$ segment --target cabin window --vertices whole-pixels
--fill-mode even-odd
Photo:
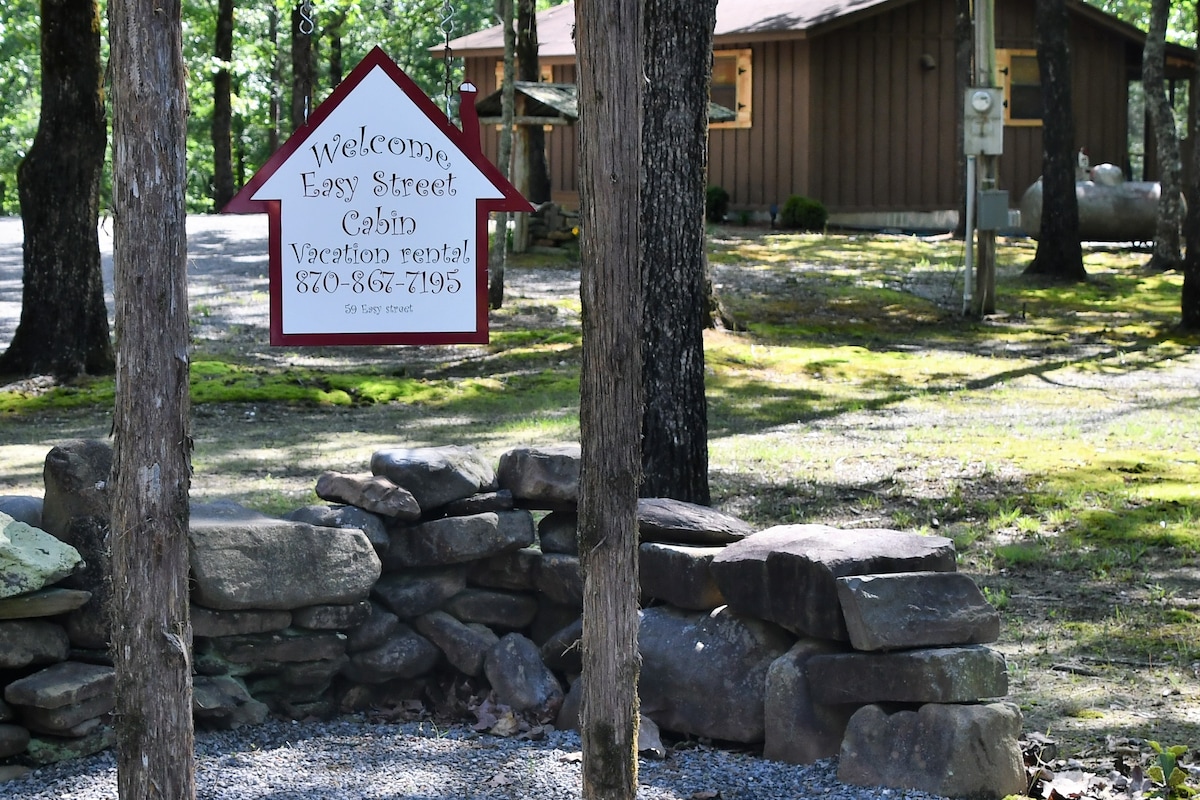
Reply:
[[[540,64],[539,67],[539,76],[540,82],[553,83],[553,65]],[[504,67],[502,61],[497,61],[495,71],[495,88],[500,90],[503,86],[503,79]]]
[[[749,48],[739,50],[719,50],[714,52],[710,90],[710,100],[714,103],[724,106],[736,112],[737,117],[735,121],[720,123],[712,123],[711,128],[751,128],[752,52]]]
[[[1043,116],[1043,102],[1040,72],[1035,50],[997,50],[997,65],[1004,94],[1004,124],[1011,126],[1041,126]]]

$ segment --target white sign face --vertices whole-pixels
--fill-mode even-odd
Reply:
[[[280,150],[281,161],[264,167],[265,180],[246,186],[254,203],[277,201],[271,233],[272,343],[307,344],[486,341],[486,205],[511,205],[519,197],[505,181],[503,187],[481,169],[477,130],[473,148],[463,146],[465,140],[423,94],[416,99],[397,82],[398,68],[387,70],[377,49],[323,106],[310,123]]]

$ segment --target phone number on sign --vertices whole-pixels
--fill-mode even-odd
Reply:
[[[429,270],[398,272],[377,269],[368,273],[357,269],[347,278],[334,271],[316,271],[298,270],[295,274],[297,294],[333,294],[342,289],[348,289],[357,295],[365,292],[386,294],[397,293],[421,294],[458,293],[462,288],[462,283],[457,276],[459,269],[441,271]]]

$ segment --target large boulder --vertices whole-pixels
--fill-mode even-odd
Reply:
[[[515,448],[503,454],[499,462],[498,478],[500,486],[510,491],[519,504],[533,508],[573,510],[578,501],[578,491],[581,449],[577,443],[547,446]]]
[[[355,683],[379,684],[398,679],[411,679],[427,673],[437,665],[442,653],[435,645],[408,626],[401,623],[394,634],[378,647],[352,654],[349,662],[342,670],[343,675]]]
[[[739,615],[724,607],[707,614],[688,612],[662,605],[642,611],[638,641],[642,659],[639,686],[642,711],[663,729],[686,734],[747,743],[763,742],[765,729],[764,710],[767,673],[772,663],[790,649],[796,639],[784,630],[768,622]]]
[[[855,649],[864,651],[904,649],[944,645],[979,644],[997,641],[1000,629],[999,614],[985,599],[970,576],[955,572],[917,572],[885,575],[856,575],[837,579],[837,589],[851,643]]]
[[[77,550],[45,532],[0,512],[0,598],[12,597],[37,591],[66,577],[81,563],[81,557]]]
[[[639,548],[639,575],[642,597],[657,599],[684,609],[706,611],[721,605],[725,602],[710,569],[711,560],[722,551],[721,547],[685,545],[643,541]]]
[[[70,643],[66,632],[61,625],[42,620],[14,620],[0,622],[0,669],[17,669],[62,661],[67,658],[70,648]]]
[[[373,595],[384,606],[401,619],[411,619],[440,607],[466,587],[467,566],[462,565],[448,567],[407,571],[386,575],[374,586]]]
[[[1015,706],[1006,702],[986,705],[923,705],[918,711],[904,710],[890,714],[878,705],[867,705],[856,712],[849,722],[839,757],[838,780],[853,785],[914,789],[945,797],[995,798],[1023,794],[1027,788],[1020,747],[1021,714]]]
[[[490,512],[464,517],[448,517],[408,527],[394,527],[391,532],[391,544],[384,562],[388,570],[410,567],[430,567],[471,562],[520,549],[533,544],[536,539],[534,520],[527,510]]]
[[[807,764],[837,755],[849,720],[858,707],[854,705],[821,703],[813,699],[808,674],[808,661],[815,656],[845,651],[845,645],[825,640],[801,639],[786,653],[771,664],[766,680],[764,757],[793,764]]]
[[[436,447],[383,449],[374,453],[370,463],[372,473],[386,478],[396,485],[410,492],[423,512],[431,512],[449,503],[497,488],[495,470],[474,448],[446,446]]]
[[[317,527],[308,524],[271,518],[229,502],[199,506],[192,510],[189,549],[194,586],[193,599],[197,604],[219,610],[256,609],[266,610],[293,609],[316,605],[352,603],[366,598],[381,573],[381,563],[366,535],[361,530]]]
[[[45,494],[42,516],[42,526],[47,532],[72,544],[68,534],[69,522],[78,517],[97,517],[107,520],[110,514],[108,483],[112,467],[113,449],[107,442],[95,440],[70,440],[52,448],[46,456],[43,472]]]
[[[843,530],[823,525],[788,525],[772,527],[729,545],[711,561],[711,570],[730,608],[742,614],[772,621],[799,635],[844,641],[849,637],[838,599],[836,579],[850,575],[922,571],[952,572],[956,569],[954,545],[951,539],[878,529]]]
[[[530,713],[540,720],[553,720],[563,703],[564,693],[562,686],[541,660],[539,649],[530,639],[518,633],[508,633],[488,652],[484,665],[485,674],[500,703],[511,707],[517,711]]]
[[[753,533],[754,529],[747,523],[737,518],[709,507],[668,498],[640,498],[637,505],[637,517],[641,540],[682,544],[716,545],[738,541]]]

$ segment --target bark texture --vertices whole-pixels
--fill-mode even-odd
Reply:
[[[1182,262],[1180,229],[1183,218],[1183,206],[1181,202],[1182,172],[1179,140],[1172,107],[1166,88],[1165,75],[1165,40],[1170,7],[1170,0],[1152,0],[1149,29],[1144,44],[1142,74],[1147,108],[1154,131],[1161,193],[1157,212],[1154,248],[1148,265],[1150,269],[1165,271],[1179,268]]]
[[[1038,39],[1038,61],[1041,74],[1043,98],[1043,206],[1040,236],[1034,260],[1026,269],[1026,274],[1037,274],[1063,281],[1079,281],[1088,278],[1082,261],[1075,173],[1077,161],[1074,139],[1070,77],[1070,60],[1067,41],[1067,14],[1064,0],[1041,0],[1036,5],[1035,21]]]
[[[517,0],[517,38],[516,55],[518,66],[517,80],[539,82],[541,77],[538,55],[538,43],[535,0]],[[551,200],[551,186],[545,152],[545,132],[541,125],[527,126],[526,134],[522,139],[526,152],[523,161],[528,171],[528,188],[525,198],[536,205]]]
[[[100,184],[106,145],[106,125],[102,85],[99,12],[95,0],[43,0],[41,4],[41,116],[33,144],[18,169],[18,188],[25,235],[22,312],[12,343],[0,359],[0,374],[52,374],[67,380],[84,373],[101,374],[113,372],[114,360],[104,295],[97,228]]]
[[[213,148],[213,196],[215,209],[219,211],[233,198],[235,192],[232,145],[232,79],[229,67],[233,54],[234,0],[218,0],[214,53],[218,65],[213,77],[214,103],[211,130],[211,137]]]
[[[1181,326],[1187,330],[1200,330],[1200,176],[1193,166],[1193,178],[1187,186],[1187,208],[1184,224],[1184,237],[1188,244],[1183,264],[1183,283],[1181,301]],[[1192,165],[1200,165],[1200,113],[1190,115],[1191,127]],[[1193,85],[1200,86],[1200,62],[1198,61]],[[1200,33],[1200,2],[1196,2],[1197,30]]]
[[[513,0],[495,0],[495,14],[500,23],[504,26],[504,48],[501,94],[502,108],[501,125],[498,147],[498,167],[505,178],[511,178],[511,170],[513,139],[513,122],[515,107],[515,61],[516,33],[512,26],[513,14]],[[503,306],[505,274],[508,246],[508,226],[512,215],[506,211],[496,213],[496,229],[489,253],[489,308],[498,309]]]
[[[580,0],[575,5],[578,65],[581,202],[581,290],[583,333],[580,412],[582,455],[579,538],[584,575],[583,690],[581,721],[583,752],[583,796],[589,800],[633,800],[637,791],[637,772],[638,582],[636,502],[640,468],[642,285],[639,266],[639,216],[642,64],[641,3],[636,0]]]
[[[112,0],[109,5],[114,118],[114,273],[118,348],[112,481],[113,658],[117,676],[116,695],[118,789],[121,800],[190,800],[195,796],[190,655],[192,640],[188,601],[188,496],[190,464],[185,208],[186,93],[180,0],[158,0],[152,5],[135,0]]]
[[[710,502],[703,337],[708,311],[704,217],[707,168],[708,97],[716,0],[648,0],[645,4],[645,67],[647,78],[643,99],[640,256],[644,286],[643,355],[642,379],[645,401],[642,423],[642,497],[667,497],[708,506]]]

